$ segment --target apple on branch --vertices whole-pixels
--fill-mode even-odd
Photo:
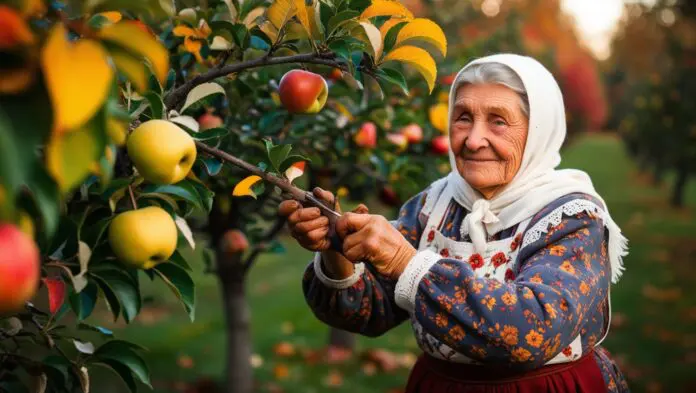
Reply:
[[[38,248],[32,239],[15,226],[10,224],[0,224],[0,316],[17,311],[23,307],[25,302],[31,299],[37,291],[40,277],[40,256]]]
[[[356,144],[360,147],[367,148],[375,148],[377,144],[377,128],[375,122],[366,122],[361,125],[358,131],[354,136],[354,140]]]
[[[154,206],[150,206],[135,210],[127,211],[116,216],[110,224],[108,236],[111,247],[118,259],[125,265],[136,268],[149,269],[169,259],[176,249],[178,236],[176,224],[170,215],[164,209]]]
[[[127,140],[127,148],[128,154],[138,171],[147,181],[157,184],[174,184],[184,179],[188,174],[195,161],[197,153],[195,143],[190,135],[174,123],[164,120],[155,119],[144,122],[134,130]]]
[[[209,111],[200,116],[197,120],[200,126],[200,131],[202,131],[213,128],[222,127],[224,123],[222,119],[218,116],[213,114]]]
[[[447,155],[449,151],[449,137],[446,135],[439,135],[432,139],[431,144],[431,151],[438,155]]]
[[[405,135],[409,143],[413,144],[414,143],[420,143],[423,138],[423,131],[420,125],[415,123],[411,123],[401,129],[401,134]]]
[[[391,143],[397,146],[399,153],[407,148],[409,143],[408,138],[406,135],[399,133],[389,133],[386,137]]]
[[[302,70],[291,70],[281,78],[278,91],[280,100],[284,107],[291,113],[300,114],[300,113],[307,114],[318,113],[324,106],[328,97],[328,85],[325,79],[318,74]]]

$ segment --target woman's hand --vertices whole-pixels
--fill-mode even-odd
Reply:
[[[354,270],[352,261],[347,259],[341,254],[330,249],[330,241],[328,237],[329,227],[329,219],[321,214],[318,207],[303,207],[297,200],[285,200],[279,204],[279,214],[287,217],[288,225],[292,235],[302,247],[310,251],[321,252],[326,272],[332,279],[342,279],[351,275]],[[340,207],[333,194],[316,186],[313,190],[314,196],[321,200],[328,202],[330,206],[335,206],[335,210],[340,213],[342,212]],[[352,211],[357,214],[368,214],[368,208],[363,204],[361,204]]]
[[[343,255],[350,260],[354,261],[361,260],[370,262],[381,275],[397,280],[411,259],[416,255],[417,251],[387,219],[379,215],[346,213],[336,222],[336,231],[343,240]]]

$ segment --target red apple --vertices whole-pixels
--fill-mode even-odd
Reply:
[[[279,98],[284,107],[291,113],[318,113],[324,106],[328,96],[328,86],[324,78],[318,74],[302,70],[291,70],[282,77],[279,84]]]
[[[422,129],[417,123],[412,123],[402,128],[401,133],[406,136],[409,143],[418,143],[422,141],[423,137],[423,133]]]
[[[382,188],[379,195],[381,201],[385,204],[389,206],[400,206],[401,204],[399,198],[397,194],[392,187],[387,185]]]
[[[335,82],[341,80],[342,78],[342,73],[341,69],[337,68],[333,68],[331,72],[328,77],[331,80]]]
[[[200,126],[201,131],[213,128],[220,127],[223,125],[223,121],[220,117],[208,112],[205,113],[198,118],[198,122]]]
[[[236,229],[227,231],[223,236],[222,243],[222,248],[226,253],[231,254],[237,254],[245,252],[249,247],[249,243],[244,233],[239,230]]]
[[[33,240],[14,225],[6,224],[0,224],[0,315],[14,312],[22,308],[25,302],[31,299],[37,290],[40,277],[40,258],[39,251]]]
[[[377,144],[377,128],[374,122],[364,122],[354,137],[354,140],[357,145],[364,148],[375,148]]]
[[[391,133],[386,136],[388,140],[399,148],[399,150],[403,150],[407,147],[409,142],[407,136],[403,134],[399,133]]]
[[[446,85],[451,85],[453,84],[456,73],[452,73],[444,76],[440,78],[440,83]]]
[[[447,155],[449,151],[449,137],[446,135],[440,135],[432,139],[431,144],[431,151],[436,154],[441,155]]]

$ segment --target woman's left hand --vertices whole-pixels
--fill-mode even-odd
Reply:
[[[355,262],[364,261],[371,263],[380,274],[393,279],[398,279],[408,263],[416,255],[417,251],[387,219],[379,215],[350,213],[350,211],[338,219],[336,225],[336,231],[343,240],[343,255],[348,259]]]

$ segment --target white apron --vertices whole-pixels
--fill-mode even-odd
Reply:
[[[461,263],[470,263],[474,269],[474,276],[478,278],[484,277],[504,282],[514,280],[519,271],[516,258],[522,244],[522,237],[531,219],[527,219],[519,224],[516,233],[512,236],[503,240],[489,241],[485,253],[481,255],[474,252],[473,243],[453,240],[447,237],[440,232],[449,205],[452,200],[452,192],[446,185],[434,204],[425,204],[432,206],[433,210],[429,215],[419,246],[419,250],[430,249],[445,257],[461,260]],[[436,358],[459,363],[482,364],[456,351],[425,331],[414,315],[410,316],[411,323],[418,344],[423,351]],[[579,334],[573,341],[556,356],[545,364],[552,364],[568,362],[579,359],[583,355],[581,337]]]

